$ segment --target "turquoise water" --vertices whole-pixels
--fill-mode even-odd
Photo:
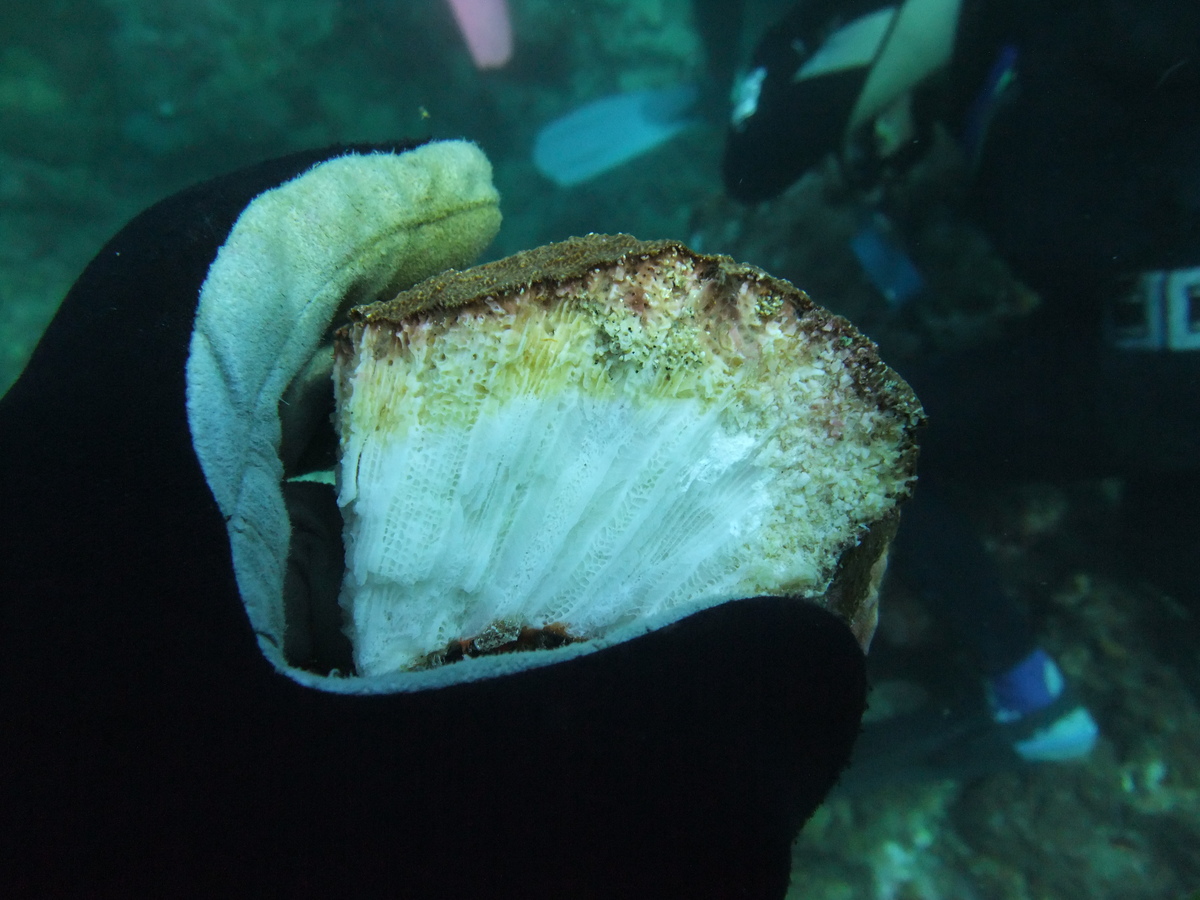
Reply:
[[[0,383],[14,380],[59,300],[98,247],[131,216],[171,191],[254,161],[304,147],[405,137],[467,137],[480,143],[493,161],[506,221],[489,257],[585,232],[627,231],[643,238],[678,238],[706,252],[728,253],[790,279],[880,341],[887,360],[985,341],[1038,305],[972,225],[913,216],[932,292],[917,313],[898,318],[861,272],[849,247],[860,213],[835,174],[818,173],[768,205],[747,210],[724,197],[719,177],[725,110],[705,109],[673,139],[582,184],[562,189],[536,171],[532,148],[542,126],[600,96],[703,82],[709,61],[689,0],[510,0],[516,43],[512,61],[497,71],[476,71],[444,3],[365,0],[102,0],[35,4],[12,0],[0,13]],[[1102,740],[1086,763],[1037,766],[976,777],[880,785],[829,801],[796,842],[793,896],[819,898],[1156,898],[1181,896],[1200,885],[1200,713],[1195,652],[1168,637],[1190,611],[1107,557],[1122,484],[1110,479],[1020,485],[969,484],[963,497],[1012,591],[1029,603],[1040,633],[1101,724]],[[931,668],[966,669],[959,650],[901,586],[888,585],[877,651],[922,658]],[[953,154],[937,149],[900,189],[916,204],[954,201]],[[786,3],[749,4],[746,32],[757,33]],[[907,702],[903,690],[877,697],[875,712]]]

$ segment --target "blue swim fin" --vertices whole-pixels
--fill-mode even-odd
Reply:
[[[592,101],[549,123],[540,130],[534,142],[533,157],[538,171],[561,187],[569,187],[586,181],[641,155],[673,138],[694,122],[688,115],[698,96],[696,85],[686,85],[616,94]]]

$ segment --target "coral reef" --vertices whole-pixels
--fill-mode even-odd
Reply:
[[[558,627],[572,637],[596,640],[633,621],[659,622],[728,600],[767,595],[814,599],[838,613],[867,645],[874,631],[878,582],[898,503],[908,496],[916,467],[915,431],[923,416],[913,394],[849,323],[826,312],[789,284],[726,258],[701,256],[674,242],[593,235],[525,252],[475,269],[436,276],[389,302],[356,309],[341,336],[336,373],[340,440],[339,499],[346,521],[347,572],[342,597],[359,672],[371,675],[422,665],[443,648],[504,624],[505,644],[522,628]]]

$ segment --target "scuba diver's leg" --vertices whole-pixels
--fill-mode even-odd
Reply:
[[[999,576],[976,534],[965,524],[963,515],[953,507],[937,481],[924,474],[914,495],[905,508],[893,555],[894,572],[932,606],[939,619],[948,623],[956,635],[971,648],[985,677],[999,676],[1029,655],[1035,648],[1036,640],[1025,613],[1002,591]]]
[[[922,444],[921,481],[910,506],[906,509],[896,546],[895,573],[919,592],[974,654],[984,678],[993,720],[1004,728],[1017,755],[1029,760],[1074,758],[1089,753],[1098,733],[1094,721],[1068,689],[1060,669],[1041,647],[1023,611],[1002,588],[1003,581],[966,516],[949,501],[940,483],[944,476],[1016,475],[1048,477],[1099,468],[1099,421],[1088,403],[1082,402],[1094,364],[1091,355],[1075,345],[1040,337],[1017,339],[983,351],[973,350],[911,366],[903,372],[922,400],[931,421]]]
[[[906,509],[895,547],[895,573],[930,603],[939,619],[949,623],[957,637],[969,646],[980,666],[993,721],[1004,730],[1006,739],[1018,756],[1028,761],[1070,759],[1088,754],[1099,732],[1089,713],[1067,689],[1065,678],[1051,656],[1037,644],[1036,637],[1023,610],[1002,590],[1000,577],[980,540],[962,514],[946,499],[939,484],[926,476]]]

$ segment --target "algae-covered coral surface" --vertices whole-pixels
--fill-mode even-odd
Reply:
[[[866,280],[848,247],[860,217],[837,173],[820,170],[772,202],[748,209],[725,199],[718,174],[726,111],[708,109],[671,141],[578,187],[561,190],[536,172],[530,150],[542,125],[588,101],[611,94],[702,82],[708,66],[695,6],[687,0],[509,0],[515,38],[513,58],[502,70],[476,71],[447,5],[438,0],[398,3],[379,0],[77,0],[50,4],[13,0],[0,11],[0,383],[11,384],[64,293],[107,236],[140,210],[176,189],[263,158],[334,142],[464,136],[482,145],[494,165],[506,220],[492,257],[593,231],[679,240],[702,252],[727,254],[790,280],[878,341],[893,366],[942,348],[979,345],[1038,304],[973,226],[939,213],[955,201],[960,173],[937,152],[901,184],[930,291],[919,306],[898,315]],[[1102,738],[1088,760],[1065,766],[1028,766],[978,774],[853,785],[827,803],[795,844],[792,896],[808,898],[1155,898],[1185,896],[1200,883],[1200,665],[1189,639],[1196,613],[1121,564],[1115,537],[1120,481],[1081,478],[1058,482],[977,481],[955,486],[994,561],[1099,723]],[[929,696],[949,707],[978,693],[977,679],[947,630],[904,585],[888,582],[876,646],[876,716]],[[791,4],[764,1],[745,4],[755,33]]]

